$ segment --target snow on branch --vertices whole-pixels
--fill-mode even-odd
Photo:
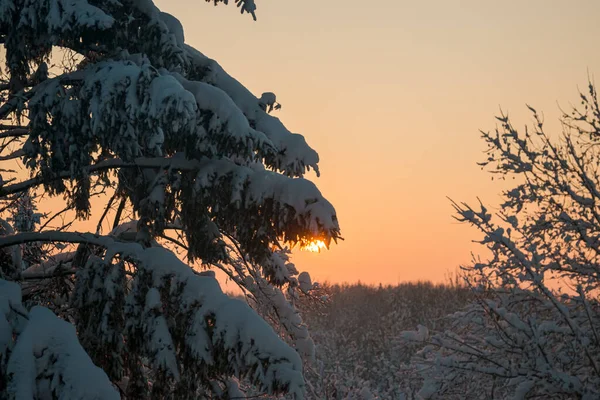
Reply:
[[[278,120],[265,112],[277,106],[272,92],[257,98],[213,61],[185,43],[184,29],[176,18],[160,11],[151,0],[116,1],[112,0],[0,0],[0,39],[6,46],[8,78],[1,81],[0,134],[17,147],[4,149],[0,162],[22,161],[31,173],[29,180],[6,168],[0,178],[0,198],[6,200],[41,185],[45,194],[32,190],[32,201],[62,193],[66,203],[63,210],[45,219],[49,222],[74,210],[75,218],[87,220],[92,216],[92,196],[113,192],[96,227],[101,225],[108,213],[115,212],[114,230],[109,237],[69,231],[72,221],[66,222],[61,231],[45,231],[27,219],[13,219],[14,230],[4,226],[0,237],[1,261],[11,265],[0,278],[19,281],[27,307],[40,304],[29,311],[0,301],[0,351],[20,351],[19,360],[0,357],[0,398],[6,393],[3,377],[19,372],[10,382],[21,397],[112,398],[116,385],[127,398],[223,398],[256,391],[264,395],[288,394],[301,400],[305,392],[301,357],[312,358],[315,346],[293,303],[298,293],[313,288],[309,275],[297,273],[279,242],[303,243],[317,239],[328,244],[341,236],[335,210],[313,183],[301,177],[312,168],[318,173],[318,156],[301,135],[292,133]],[[171,225],[181,230],[174,242],[187,249],[190,260],[198,259],[206,266],[222,263],[238,284],[251,286],[259,301],[267,305],[275,330],[248,305],[224,295],[213,275],[197,272],[157,243]],[[75,53],[57,77],[46,63],[53,50]],[[254,0],[235,0],[241,12],[256,18]],[[239,263],[253,264],[245,271],[233,266],[232,245],[240,255]],[[66,253],[64,243],[79,244],[73,253]],[[53,266],[50,253],[65,257]],[[89,375],[97,384],[78,378],[78,373]],[[134,220],[125,228],[121,217]],[[117,211],[112,209],[114,198],[119,200]],[[75,321],[75,329],[63,320]]]
[[[240,147],[239,155],[244,154],[244,148],[252,151],[246,155],[252,158],[254,151],[258,152],[258,161],[264,159],[267,164],[276,157],[274,145],[263,133],[251,128],[249,122],[242,112],[225,92],[214,86],[201,82],[187,80],[179,74],[173,74],[183,87],[194,95],[199,109],[209,112],[208,121],[205,125],[207,129],[208,134],[216,137],[216,142],[221,153],[225,153],[223,149]]]
[[[4,355],[0,360],[0,372],[8,377],[6,393],[9,399],[39,398],[48,395],[58,398],[99,400],[120,399],[119,394],[103,371],[94,364],[79,343],[74,326],[58,318],[48,309],[39,306],[33,307],[28,313],[22,306],[19,286],[15,283],[0,280],[0,353]],[[13,332],[16,338],[13,342]]]
[[[193,65],[204,71],[208,71],[202,80],[221,89],[226,92],[256,130],[264,133],[281,153],[275,161],[275,167],[292,176],[302,176],[306,169],[312,168],[319,174],[318,164],[319,158],[317,152],[310,147],[303,136],[299,134],[292,133],[283,125],[279,119],[267,113],[261,106],[259,99],[233,77],[226,73],[217,62],[207,57],[191,46],[185,45],[187,51]]]
[[[207,382],[215,368],[230,376],[247,377],[266,393],[277,393],[284,391],[301,397],[304,387],[301,362],[297,353],[280,340],[270,326],[243,302],[229,297],[223,293],[213,276],[198,275],[171,252],[161,247],[144,248],[134,243],[113,242],[109,244],[102,262],[88,264],[87,268],[96,268],[102,264],[110,264],[116,256],[133,262],[138,269],[131,284],[131,291],[127,296],[124,310],[126,318],[125,332],[128,346],[141,350],[150,358],[158,371],[163,371],[169,382],[187,384],[195,380],[197,386]],[[186,354],[194,360],[191,365],[181,366],[181,354]],[[78,300],[84,304],[95,301],[81,293]],[[110,281],[100,279],[98,283]]]
[[[334,208],[321,194],[313,183],[302,178],[290,178],[271,171],[253,169],[238,165],[228,160],[211,160],[198,171],[192,187],[184,190],[187,194],[186,198],[190,199],[182,209],[182,220],[185,224],[193,226],[197,224],[201,215],[215,222],[215,228],[228,232],[235,232],[235,237],[246,252],[258,262],[264,262],[270,253],[267,243],[273,243],[280,238],[292,243],[304,243],[320,237],[328,246],[330,241],[339,239],[339,226]],[[194,238],[195,229],[187,229],[191,255],[205,259],[207,238],[205,234]],[[220,193],[218,197],[214,198],[213,193]]]
[[[339,228],[334,208],[322,195],[313,183],[303,178],[291,178],[266,170],[257,170],[242,166],[226,160],[213,160],[203,165],[196,177],[195,189],[198,195],[206,194],[206,189],[220,182],[228,181],[232,185],[229,189],[231,193],[229,202],[240,207],[265,204],[269,200],[273,200],[281,210],[282,214],[288,207],[291,211],[290,218],[307,218],[305,225],[309,233],[316,236],[325,234],[328,241],[337,234]],[[284,229],[286,223],[282,220],[276,225],[277,229]]]
[[[143,156],[163,156],[163,143],[174,135],[183,136],[192,134],[196,125],[196,103],[192,95],[184,89],[172,76],[159,74],[146,60],[142,59],[140,65],[127,61],[110,61],[98,63],[76,73],[47,80],[36,88],[29,105],[31,134],[25,149],[27,153],[26,162],[31,169],[39,169],[45,177],[52,178],[52,171],[64,169],[74,174],[91,164],[93,151],[99,145],[105,150],[125,160]]]
[[[490,253],[486,260],[475,256],[472,264],[464,267],[465,279],[477,301],[452,317],[452,330],[431,333],[416,362],[420,367],[426,381],[421,396],[425,398],[448,397],[459,392],[464,397],[478,397],[484,392],[493,398],[573,398],[592,399],[600,397],[600,303],[598,299],[599,242],[600,234],[598,151],[600,106],[594,86],[590,82],[587,93],[579,94],[582,106],[562,115],[563,130],[559,140],[545,132],[541,114],[531,107],[534,124],[522,131],[516,129],[505,113],[497,117],[501,125],[491,132],[481,132],[487,145],[486,160],[479,164],[502,177],[513,175],[517,183],[503,192],[504,201],[494,217],[481,202],[478,207],[452,202],[457,220],[474,226],[483,237],[479,241]],[[417,335],[407,335],[408,340]]]
[[[19,85],[23,85],[27,76],[31,71],[28,61],[34,59],[39,64],[42,59],[47,57],[53,45],[77,46],[78,39],[93,31],[104,31],[112,27],[115,22],[114,18],[101,9],[90,4],[85,0],[50,0],[30,1],[0,0],[0,36],[6,35],[5,45],[7,52],[7,64],[14,76],[11,82],[13,91],[20,89]]]
[[[112,237],[66,232],[44,232],[12,235],[0,238],[0,248],[30,241],[58,241],[86,243],[106,247],[106,254],[100,263],[91,262],[82,270],[78,272],[79,287],[88,287],[94,291],[99,289],[98,284],[105,285],[114,280],[104,278],[97,280],[90,269],[109,264],[117,256],[135,263],[137,269],[132,291],[128,296],[124,311],[128,317],[128,343],[136,343],[145,349],[144,353],[153,359],[158,370],[168,371],[174,383],[180,380],[180,374],[193,373],[208,377],[210,369],[229,364],[223,360],[237,360],[234,364],[225,368],[224,372],[236,376],[248,377],[267,393],[278,393],[282,391],[302,396],[304,385],[301,362],[297,353],[282,342],[269,325],[244,303],[230,298],[223,293],[214,277],[198,275],[171,252],[161,247],[144,248],[138,244],[117,242]],[[180,371],[179,362],[175,348],[181,348],[196,358],[195,367]],[[85,312],[85,305],[106,297],[90,296],[86,290],[80,289],[74,301]],[[177,312],[170,317],[177,315],[184,320],[163,319],[155,314],[176,306]],[[104,312],[114,309],[102,300]],[[107,331],[98,340],[105,340],[111,333]],[[163,297],[167,288],[171,295]],[[41,310],[41,317],[48,318]]]

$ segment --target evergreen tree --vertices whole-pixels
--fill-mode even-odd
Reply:
[[[312,342],[293,304],[295,298],[310,289],[289,259],[286,243],[304,245],[316,239],[329,244],[340,237],[335,209],[303,174],[312,169],[318,173],[318,155],[299,134],[291,133],[279,120],[268,113],[264,104],[208,57],[185,43],[182,26],[174,16],[160,12],[151,0],[0,0],[0,41],[5,48],[6,70],[0,81],[0,152],[3,176],[0,185],[0,201],[8,204],[17,196],[30,202],[1,231],[0,300],[0,398],[128,399],[168,399],[236,398],[248,393],[288,394],[301,399],[305,391],[301,359],[313,356]],[[244,302],[224,295],[211,268],[223,270],[250,298],[270,324]],[[40,218],[35,209],[43,195],[64,198],[64,209]],[[48,243],[36,261],[23,264],[23,245]],[[97,230],[79,233],[67,219],[71,212],[76,219],[97,221]],[[253,0],[235,0],[242,11],[256,16]],[[11,166],[23,164],[31,175],[26,179]],[[49,63],[59,55],[70,61],[57,68]],[[175,255],[180,249],[186,252],[189,265]],[[60,282],[61,293],[46,282]],[[62,220],[57,229],[50,229],[55,221]],[[109,229],[104,229],[109,218],[114,221]]]

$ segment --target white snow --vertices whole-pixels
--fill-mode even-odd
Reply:
[[[179,46],[183,46],[185,42],[184,30],[182,25],[180,21],[175,17],[165,12],[160,12],[160,18],[162,22],[166,25],[169,30],[175,37]]]
[[[225,72],[218,63],[202,54],[191,46],[184,46],[194,65],[203,68],[208,68],[211,73],[205,78],[206,82],[219,88],[226,92],[237,106],[249,120],[254,121],[257,130],[264,133],[283,154],[279,155],[277,167],[290,175],[303,176],[306,167],[313,168],[318,176],[318,154],[308,146],[303,136],[291,133],[277,118],[270,115],[261,109],[258,99],[240,83]]]
[[[79,344],[74,326],[58,318],[49,310],[43,307],[36,306],[31,309],[28,321],[23,332],[19,335],[10,357],[7,368],[7,374],[13,378],[9,380],[7,393],[17,399],[46,398],[50,395],[49,391],[55,392],[60,400],[74,399],[89,400],[101,400],[120,399],[119,393],[115,390],[104,371],[94,365],[87,354]],[[41,376],[38,371],[45,371]]]
[[[307,292],[311,290],[312,290],[313,286],[311,279],[311,278],[308,272],[301,272],[298,277],[298,281],[300,288],[303,292]]]
[[[49,257],[48,260],[43,262],[39,264],[35,264],[24,270],[22,274],[23,278],[25,278],[41,274],[45,274],[49,275],[53,273],[58,265],[63,265],[68,266],[72,260],[76,252],[61,252],[63,253],[58,253]]]
[[[194,95],[198,108],[210,111],[214,113],[211,123],[213,129],[221,134],[225,133],[236,139],[251,139],[260,144],[265,143],[272,145],[269,139],[262,133],[251,128],[246,117],[227,94],[217,87],[202,82],[190,81],[175,73],[174,75],[183,87]],[[224,132],[218,132],[223,128]]]
[[[41,24],[38,18],[44,18],[47,29],[46,33],[49,35],[56,35],[66,31],[73,30],[77,27],[96,27],[102,29],[107,29],[111,27],[114,22],[114,19],[95,6],[90,5],[86,0],[51,0],[47,2],[33,1],[27,1],[25,6],[22,10],[18,24],[19,28],[26,27],[31,27],[36,30]],[[0,9],[13,8],[4,4]],[[48,5],[47,9],[43,6]],[[1,3],[6,3],[6,0]]]
[[[333,206],[322,195],[313,183],[303,178],[290,178],[267,170],[258,171],[232,163],[226,160],[214,160],[209,162],[199,171],[196,181],[196,190],[200,193],[204,189],[213,187],[215,181],[226,176],[233,176],[234,187],[231,198],[232,203],[242,203],[247,207],[253,204],[262,204],[268,199],[273,199],[281,208],[283,213],[286,207],[291,207],[296,213],[291,216],[304,225],[313,236],[324,234],[329,237],[339,230],[337,218]],[[280,229],[284,227],[285,221],[282,220]]]
[[[216,279],[209,276],[197,275],[173,253],[161,247],[144,248],[134,243],[114,243],[107,242],[107,252],[105,259],[110,259],[118,253],[137,260],[139,268],[152,274],[154,287],[161,287],[164,278],[168,276],[175,280],[171,284],[184,284],[184,290],[179,301],[182,312],[190,307],[198,306],[193,324],[188,331],[186,342],[190,350],[208,363],[212,363],[211,351],[226,351],[238,370],[255,368],[265,391],[272,392],[277,382],[289,385],[290,393],[301,395],[304,389],[304,382],[302,374],[302,364],[298,353],[283,342],[268,324],[243,302],[229,297],[223,293]],[[168,365],[170,346],[164,324],[150,318],[147,323],[154,324],[156,337],[153,341],[152,348],[164,351],[160,358]],[[206,317],[213,319],[212,338],[206,336]],[[157,295],[154,291],[147,299],[147,303],[157,307]],[[265,360],[267,367],[263,367]]]
[[[428,328],[422,325],[418,325],[416,331],[408,331],[402,332],[402,336],[405,340],[421,342],[426,341],[429,337],[429,332]]]

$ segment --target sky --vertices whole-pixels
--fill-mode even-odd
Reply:
[[[307,270],[317,281],[395,284],[403,281],[426,280],[442,282],[460,266],[471,262],[471,252],[486,253],[471,240],[480,238],[475,230],[452,219],[453,210],[447,197],[475,204],[478,196],[493,209],[499,202],[502,187],[475,163],[483,160],[484,145],[478,130],[493,130],[500,108],[509,113],[518,128],[532,121],[524,105],[528,103],[544,113],[548,130],[559,131],[560,108],[577,101],[578,88],[585,88],[588,77],[600,75],[600,53],[598,49],[600,3],[596,0],[563,1],[545,0],[469,1],[339,0],[256,0],[258,22],[240,12],[233,4],[216,6],[199,0],[154,0],[159,8],[176,16],[184,26],[186,42],[215,60],[256,95],[269,91],[274,92],[283,108],[275,114],[291,131],[303,134],[320,156],[321,177],[309,176],[336,208],[345,240],[318,254],[295,250],[294,260],[299,270]]]
[[[600,1],[508,0],[501,2],[466,0],[381,0],[367,3],[363,0],[256,0],[258,22],[231,4],[215,6],[202,0],[153,0],[160,9],[176,16],[183,24],[187,43],[219,62],[224,69],[254,93],[274,92],[283,109],[273,113],[293,132],[302,133],[310,145],[319,152],[321,176],[307,175],[336,208],[344,240],[317,254],[295,249],[293,259],[299,271],[308,271],[316,281],[386,284],[420,280],[442,282],[471,260],[471,252],[485,255],[485,249],[472,241],[481,237],[474,229],[454,220],[450,199],[475,205],[479,197],[491,210],[497,209],[504,184],[494,180],[475,163],[483,160],[485,147],[478,130],[494,130],[499,109],[509,113],[518,128],[533,121],[524,104],[529,104],[544,113],[547,132],[560,133],[559,112],[578,102],[578,88],[585,89],[588,77],[600,77],[600,53],[598,49]]]

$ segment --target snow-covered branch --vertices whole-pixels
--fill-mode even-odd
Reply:
[[[597,166],[600,155],[597,144],[600,111],[594,87],[590,85],[588,95],[581,94],[585,112],[576,111],[563,117],[563,140],[556,141],[546,134],[539,114],[531,107],[535,123],[533,129],[520,133],[505,114],[498,117],[502,126],[492,133],[483,132],[482,136],[488,144],[487,160],[480,164],[489,167],[492,173],[516,176],[516,186],[503,193],[505,201],[495,217],[480,203],[478,208],[452,202],[457,220],[473,225],[483,237],[479,242],[490,252],[488,260],[475,259],[472,265],[464,267],[467,281],[477,298],[477,302],[453,316],[454,328],[445,332],[433,332],[417,361],[425,367],[426,384],[420,393],[423,398],[449,397],[460,393],[468,397],[487,392],[491,398],[597,398],[600,394],[600,344],[597,333],[600,328],[600,304],[598,300],[600,253],[600,218],[598,185],[600,181]],[[419,335],[407,335],[411,340]]]
[[[310,360],[314,350],[308,331],[293,304],[298,295],[313,288],[309,276],[296,270],[283,246],[317,239],[329,244],[341,237],[336,212],[313,183],[302,177],[310,168],[318,172],[318,155],[299,134],[291,133],[280,121],[266,112],[276,106],[274,95],[258,98],[214,62],[186,43],[183,28],[176,18],[159,10],[151,0],[116,2],[112,0],[54,0],[34,1],[0,0],[0,36],[6,50],[7,75],[0,84],[0,139],[4,138],[0,163],[23,165],[31,175],[27,180],[13,168],[1,168],[0,217],[7,217],[0,230],[0,278],[15,280],[26,290],[26,308],[43,304],[60,319],[74,321],[79,344],[126,399],[174,397],[184,399],[238,397],[246,392],[304,398],[303,357]],[[70,373],[66,375],[37,363],[38,376],[24,374],[15,381],[26,398],[31,391],[42,397],[94,398],[95,394],[70,390],[73,358],[84,359],[66,345],[57,359]],[[188,252],[190,263],[198,259],[205,267],[217,265],[253,297],[260,316],[244,303],[225,296],[210,272],[199,273],[160,245],[165,237]],[[112,217],[114,230],[107,236],[72,231],[76,219],[86,220],[98,214],[97,233],[103,222]],[[38,214],[37,205],[50,195],[65,202],[54,210]],[[241,11],[256,17],[254,0],[235,0]],[[66,51],[66,63],[50,70],[46,60]],[[5,379],[7,371],[0,356],[0,397],[6,397]],[[45,312],[32,308],[31,313],[57,326]],[[164,230],[177,225],[177,238],[165,235]],[[113,196],[100,206],[101,194]],[[59,221],[56,231],[43,230]],[[54,381],[44,387],[52,372]],[[67,339],[75,343],[74,330]]]

